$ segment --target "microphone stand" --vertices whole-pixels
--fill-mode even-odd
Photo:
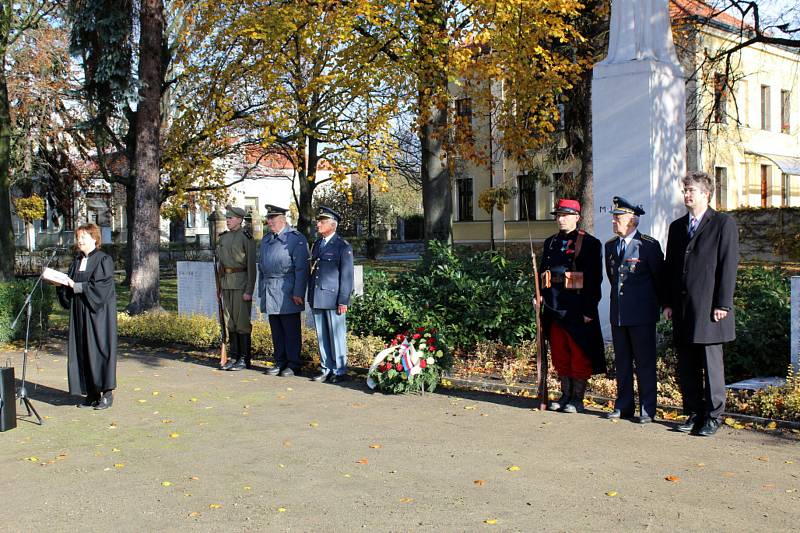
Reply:
[[[43,420],[30,401],[26,386],[27,363],[29,350],[29,342],[30,324],[32,312],[31,300],[34,293],[41,283],[44,269],[47,268],[57,254],[58,249],[54,249],[43,268],[35,284],[27,296],[23,305],[11,326],[11,331],[15,330],[18,321],[25,310],[26,314],[26,323],[25,340],[23,356],[23,367],[20,386],[16,394],[21,406],[24,405],[27,411],[27,417],[35,416],[38,421],[38,425],[43,425]]]

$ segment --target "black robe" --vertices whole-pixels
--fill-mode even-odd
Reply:
[[[578,271],[584,273],[584,288],[580,290],[564,290],[563,283],[555,284],[549,289],[542,289],[543,303],[542,315],[543,329],[549,336],[550,326],[554,320],[568,332],[574,341],[579,345],[591,362],[593,374],[602,374],[606,372],[606,365],[603,340],[599,320],[598,306],[601,298],[602,268],[602,254],[600,241],[588,233],[584,234],[582,245],[578,258],[574,259],[575,247],[578,235],[578,229],[566,234],[556,234],[545,240],[542,260],[540,264],[540,272],[547,270],[558,276],[563,276],[564,271]],[[588,323],[584,323],[583,316],[593,319]]]
[[[93,395],[116,388],[117,338],[117,311],[113,261],[109,255],[97,249],[88,254],[86,270],[80,273],[79,268],[83,255],[79,254],[69,269],[68,274],[75,282],[75,289],[61,285],[57,292],[61,305],[70,312],[68,350],[68,371],[69,393],[75,395]]]

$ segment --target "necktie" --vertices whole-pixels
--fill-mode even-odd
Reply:
[[[624,238],[619,239],[618,251],[618,255],[621,260],[624,256],[626,247],[626,242]]]
[[[691,217],[690,222],[688,233],[689,238],[691,239],[695,233],[698,223],[697,219],[693,217]]]

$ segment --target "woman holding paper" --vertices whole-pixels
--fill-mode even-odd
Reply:
[[[94,223],[80,226],[75,232],[76,246],[80,252],[68,271],[69,278],[57,291],[61,305],[69,310],[68,372],[69,394],[85,397],[78,407],[92,407],[99,410],[109,408],[113,402],[113,391],[116,387],[117,341],[116,295],[114,277],[114,263],[111,257],[99,249],[101,242],[100,229]]]

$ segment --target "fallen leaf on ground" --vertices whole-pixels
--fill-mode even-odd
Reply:
[[[761,456],[757,457],[758,460],[764,462],[768,462],[769,460],[770,459],[766,456]]]
[[[188,517],[193,518],[195,518],[201,516],[201,513],[195,511],[188,514]]]
[[[141,404],[147,403],[147,400],[145,399],[138,399],[137,402]]]
[[[372,449],[378,449],[382,448],[382,445],[380,444],[373,444],[369,446]]]
[[[408,497],[404,497],[399,499],[399,502],[404,503],[411,503],[414,501],[413,498]]]
[[[476,408],[476,406],[472,405],[467,405],[469,406],[464,406],[464,409],[467,410],[475,410]]]
[[[766,427],[767,427],[767,429],[773,430],[777,428],[777,424],[775,421],[771,421]]]
[[[478,486],[483,486],[485,483],[485,481],[481,479],[476,479],[478,480],[474,480],[473,483]]]
[[[122,451],[118,448],[112,448],[112,452],[119,452]]]
[[[737,474],[734,472],[727,471],[722,473],[722,475],[725,477],[733,477]]]
[[[697,463],[696,465],[697,467],[701,467],[701,468],[706,466],[705,463],[700,462],[702,463]]]
[[[786,459],[785,464],[792,464],[795,462],[791,460],[787,460]]]
[[[291,387],[287,387],[286,390],[289,391],[293,391],[293,388]]]
[[[135,393],[136,392],[141,391],[141,388],[139,387],[137,387],[133,389]]]
[[[736,423],[735,419],[728,417],[724,419],[724,421],[726,425],[730,426],[734,426]]]
[[[218,509],[222,507],[222,505],[217,503],[211,503],[213,504],[209,504],[209,508],[214,509]]]
[[[114,467],[118,469],[124,468],[125,464],[121,463],[116,463],[115,462]]]
[[[350,478],[351,476],[351,474],[347,473],[342,475],[344,476],[342,477]]]
[[[162,419],[161,423],[162,422],[164,424],[168,424],[173,423],[173,420],[169,419]]]
[[[507,467],[507,470],[510,471],[519,471],[521,467],[514,465]]]
[[[671,482],[676,483],[680,481],[680,477],[673,475],[669,475],[664,478],[664,479]]]
[[[289,441],[284,441],[283,443],[283,447],[286,448],[290,448],[292,445],[293,444]]]
[[[366,458],[361,458],[356,461],[357,464],[368,464],[368,459]]]
[[[286,399],[286,396],[284,395],[278,395],[277,398],[278,400],[282,400]]]
[[[196,398],[190,398],[190,402],[196,402],[199,400]]]
[[[189,479],[194,481],[199,480],[199,477],[195,476],[191,476]]]
[[[152,394],[154,396],[158,396],[160,394],[159,391],[153,391]]]
[[[278,464],[278,467],[281,468],[285,468],[285,465],[283,464]]]
[[[161,484],[162,486],[167,487],[171,486],[173,484],[169,481],[163,481]]]
[[[280,513],[282,513],[286,512],[287,509],[282,507],[280,507],[276,510]]]
[[[180,434],[178,433],[171,433],[169,436],[169,437],[174,439],[175,438],[179,438],[180,436]]]
[[[313,428],[315,428],[319,426],[318,422],[314,421],[313,421],[308,425]]]
[[[244,485],[243,490],[248,491],[252,490],[250,486],[245,486]]]
[[[483,522],[489,525],[494,525],[498,523],[497,519],[487,519]]]
[[[614,497],[618,495],[618,492],[616,491],[609,491],[605,493],[605,495],[610,497]]]

